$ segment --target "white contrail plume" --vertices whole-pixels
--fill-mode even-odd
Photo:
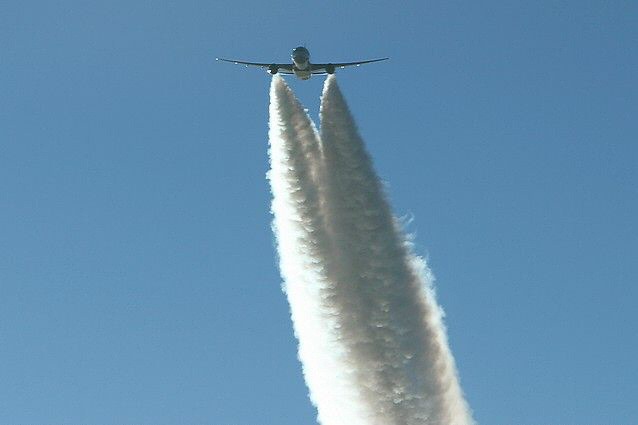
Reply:
[[[270,125],[270,178],[273,194],[274,229],[277,239],[284,286],[289,302],[305,378],[321,425],[469,425],[473,422],[459,386],[454,362],[448,347],[440,312],[430,286],[431,278],[424,262],[414,255],[395,221],[359,135],[334,78],[329,76],[324,87],[321,108],[322,131],[320,139],[311,120],[281,78],[275,76],[271,86]]]
[[[284,288],[290,304],[295,333],[299,341],[299,357],[303,364],[305,380],[310,390],[311,399],[317,408],[320,422],[324,425],[334,425],[346,423],[354,425],[365,425],[364,414],[358,406],[362,405],[345,359],[343,348],[338,339],[338,313],[331,305],[331,283],[325,278],[326,260],[326,241],[320,207],[319,183],[321,171],[319,139],[314,125],[290,90],[279,76],[272,79],[270,95],[270,153],[271,169],[269,174],[273,195],[272,209],[274,216],[273,228],[277,239],[281,272],[284,279]]]
[[[414,255],[392,214],[359,134],[334,77],[330,76],[325,83],[321,105],[321,138],[325,164],[324,211],[326,227],[333,243],[331,248],[332,258],[327,278],[334,283],[341,312],[340,327],[347,350],[356,368],[353,374],[368,409],[372,412],[370,424],[410,424],[463,425],[474,423],[461,391],[453,358],[449,349],[440,311],[431,288],[431,276],[424,262]]]

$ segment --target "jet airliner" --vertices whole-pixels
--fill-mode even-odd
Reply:
[[[334,63],[314,64],[310,62],[310,53],[306,47],[300,46],[292,49],[292,63],[259,63],[219,58],[215,60],[250,66],[260,67],[266,69],[272,76],[278,73],[285,74],[293,74],[300,79],[305,80],[309,79],[313,75],[318,75],[333,74],[336,69],[340,69],[351,66],[359,66],[363,64],[384,61],[390,58],[384,58],[368,60],[358,62]]]

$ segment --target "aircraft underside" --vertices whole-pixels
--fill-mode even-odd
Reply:
[[[253,66],[262,68],[272,75],[279,74],[293,74],[298,78],[302,80],[308,80],[313,74],[320,75],[333,74],[337,68],[341,69],[352,66],[358,67],[359,65],[387,60],[389,58],[382,58],[355,62],[310,64],[310,54],[307,48],[300,46],[292,50],[292,63],[267,63],[249,62],[229,59],[217,58],[217,60],[248,66]]]
[[[294,67],[293,71],[296,76],[297,77],[302,80],[306,80],[310,78],[312,74],[310,70],[306,69],[307,70],[302,70],[295,68]]]

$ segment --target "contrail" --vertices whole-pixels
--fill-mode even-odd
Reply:
[[[289,301],[295,333],[299,341],[299,357],[303,365],[305,379],[310,391],[311,399],[318,409],[319,420],[323,425],[340,424],[365,425],[365,412],[360,407],[362,403],[347,364],[343,346],[339,339],[339,316],[331,301],[333,284],[326,279],[327,262],[325,229],[320,206],[319,182],[322,178],[320,145],[319,137],[313,124],[293,94],[280,77],[276,76],[271,80],[270,129],[269,133],[271,169],[269,175],[273,194],[272,209],[274,216],[273,227],[277,240],[281,272],[284,279],[284,289]]]
[[[330,275],[347,305],[347,316],[342,321],[352,357],[356,358],[358,386],[363,389],[370,409],[374,409],[378,424],[471,424],[472,420],[461,392],[453,359],[448,346],[439,308],[434,300],[430,274],[423,261],[414,255],[392,214],[361,138],[335,79],[332,75],[326,80],[321,103],[321,139],[323,143],[327,177],[325,201],[327,227],[332,234],[334,263]]]
[[[429,272],[423,261],[414,255],[394,218],[352,118],[334,77],[326,79],[321,104],[321,138],[297,100],[280,78],[274,78],[271,88],[270,128],[271,182],[273,193],[274,228],[277,236],[281,267],[296,334],[299,340],[299,354],[313,403],[317,406],[319,421],[324,425],[348,424],[375,425],[470,425],[473,421],[459,385],[455,365],[448,346],[439,308],[435,301]]]

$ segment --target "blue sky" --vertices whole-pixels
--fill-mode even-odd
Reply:
[[[439,300],[446,311],[449,335],[467,397],[480,424],[628,424],[638,416],[637,256],[638,58],[637,3],[629,1],[500,2],[440,1],[397,5],[393,2],[152,2],[8,1],[0,10],[0,424],[284,424],[314,423],[315,412],[307,399],[270,230],[267,143],[268,74],[214,61],[215,56],[261,61],[287,61],[291,48],[305,42],[316,61],[348,61],[389,55],[392,61],[340,72],[338,78],[398,214],[415,217],[408,229],[436,275]],[[316,118],[323,77],[304,82],[289,81]]]

